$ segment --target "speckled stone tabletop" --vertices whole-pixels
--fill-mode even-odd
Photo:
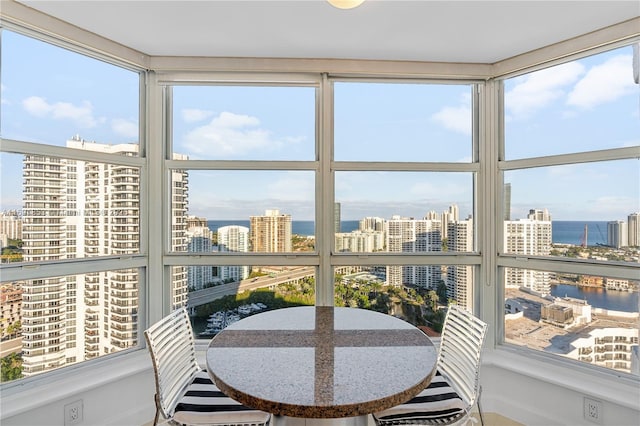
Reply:
[[[435,368],[437,353],[430,339],[413,325],[389,315],[363,309],[324,307],[296,307],[269,311],[248,317],[229,326],[212,339],[206,354],[207,369],[219,388],[233,398],[246,405],[279,415],[309,418],[334,418],[359,416],[386,409],[406,401],[418,393],[429,384]]]

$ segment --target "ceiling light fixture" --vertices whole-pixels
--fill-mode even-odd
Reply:
[[[352,9],[357,7],[362,4],[365,0],[327,0],[331,5],[337,8],[342,9]]]

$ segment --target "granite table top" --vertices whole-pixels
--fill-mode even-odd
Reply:
[[[227,327],[212,339],[206,352],[206,364],[210,375],[220,389],[228,395],[246,405],[278,415],[309,418],[334,418],[359,416],[383,410],[407,401],[428,385],[435,370],[437,352],[430,339],[419,329],[404,321],[389,315],[362,309],[334,307],[295,307],[269,311],[247,317]]]

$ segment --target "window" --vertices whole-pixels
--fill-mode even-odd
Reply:
[[[3,359],[2,381],[26,378],[138,346],[138,309],[144,274],[143,244],[141,240],[141,190],[144,180],[144,160],[140,155],[138,122],[140,73],[4,29],[2,33],[2,87],[0,175],[2,194],[0,201],[0,221],[2,241],[2,345],[11,348],[10,362]],[[8,310],[4,308],[5,300],[15,301]]]
[[[437,316],[438,311],[449,303],[457,303],[474,310],[474,264],[480,261],[476,254],[476,209],[474,196],[478,170],[477,139],[474,129],[478,86],[473,84],[443,84],[398,80],[381,83],[362,80],[336,81],[332,86],[334,90],[335,161],[332,165],[334,184],[334,256],[331,261],[335,269],[335,303],[370,307],[390,313],[405,303],[414,304],[420,300],[424,307],[424,316],[403,316],[401,308],[398,313],[419,326],[428,322],[436,328],[440,328],[442,318]],[[443,262],[443,256],[456,251],[462,258],[466,253],[469,266]],[[434,304],[423,304],[430,297]]]
[[[166,98],[172,112],[170,116],[172,132],[169,138],[172,154],[170,159],[172,226],[173,238],[167,259],[172,265],[172,290],[175,304],[194,306],[194,328],[202,337],[237,318],[268,309],[303,303],[314,304],[317,259],[315,241],[317,168],[317,76],[305,76],[306,83],[282,81],[266,85],[256,81],[216,82],[214,77],[200,85],[172,84],[171,75],[162,77],[166,82]]]
[[[638,293],[640,286],[637,267],[640,254],[640,230],[638,223],[640,208],[640,169],[637,158],[638,136],[637,84],[633,81],[632,48],[628,46],[504,80],[505,104],[505,161],[501,161],[504,183],[504,223],[501,255],[499,259],[505,290],[505,342],[631,374],[631,361],[634,343],[638,338]]]
[[[5,343],[22,336],[21,361],[30,376],[139,347],[144,320],[185,304],[193,308],[196,330],[203,333],[219,316],[244,315],[294,304],[331,304],[382,310],[437,329],[446,303],[457,303],[476,311],[488,300],[504,302],[502,343],[517,350],[540,355],[557,342],[577,346],[578,353],[565,352],[565,358],[628,374],[628,348],[637,345],[638,329],[626,325],[629,318],[637,320],[639,188],[637,104],[629,46],[548,68],[491,79],[480,66],[477,80],[421,77],[394,63],[383,74],[299,73],[285,69],[270,74],[180,70],[147,72],[82,49],[67,50],[22,31],[2,30],[1,172],[2,334]],[[631,301],[620,305],[598,306],[592,294]],[[501,145],[495,150],[492,128],[504,121]],[[498,284],[478,285],[481,279],[498,276]],[[493,88],[502,88],[504,105],[495,100]],[[567,340],[588,329],[587,341]],[[574,301],[583,297],[591,307],[591,323],[585,305]],[[538,329],[536,345],[526,337]]]

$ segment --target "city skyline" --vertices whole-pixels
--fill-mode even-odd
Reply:
[[[74,136],[106,144],[138,142],[138,75],[4,30],[3,34],[2,137],[61,146]],[[505,114],[506,160],[512,159],[640,145],[637,87],[633,82],[631,46],[626,47],[505,81]],[[338,161],[428,161],[471,162],[472,85],[336,83],[335,130],[335,154]],[[313,160],[315,143],[315,91],[309,87],[177,86],[174,91],[173,151],[195,159],[266,160]],[[506,171],[504,180],[512,183],[512,218],[525,217],[529,208],[548,208],[558,220],[624,220],[629,213],[640,211],[640,170],[637,159]],[[459,205],[463,216],[473,214],[472,173],[404,172],[335,172],[335,201],[341,203],[344,220],[370,216],[390,217],[394,214],[418,217],[431,210],[441,211],[453,201]],[[313,220],[315,183],[313,171],[199,171],[190,171],[190,213],[231,220],[271,208],[278,208],[301,220]],[[0,159],[2,181],[0,210],[22,209],[20,183],[21,156],[2,152]],[[38,62],[51,69],[43,77]],[[390,140],[398,149],[389,150]]]

